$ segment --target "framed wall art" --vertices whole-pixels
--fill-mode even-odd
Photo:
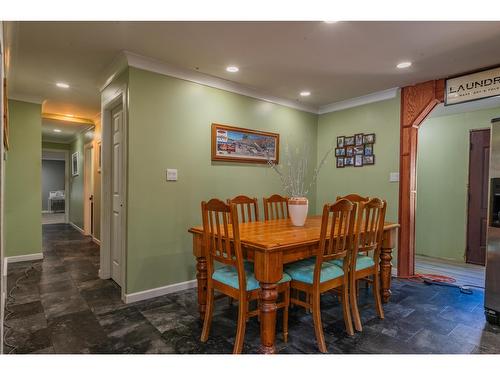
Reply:
[[[224,161],[246,163],[258,163],[267,164],[269,159],[273,161],[277,164],[279,163],[279,134],[224,125],[212,123],[211,150],[211,156],[213,161]]]
[[[71,157],[71,164],[72,172],[72,176],[78,176],[79,174],[79,152],[77,151],[78,152],[73,153]]]
[[[375,138],[375,133],[362,134],[364,133],[358,133],[351,136],[337,136],[337,148],[335,149],[336,163],[336,168],[342,168],[351,166],[360,167],[367,165],[375,165],[374,145],[376,137]]]
[[[102,143],[103,142],[99,141],[97,143],[97,161],[98,167],[97,169],[98,173],[101,173],[102,159]]]

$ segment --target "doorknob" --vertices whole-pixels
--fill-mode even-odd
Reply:
[[[90,195],[89,200],[92,201],[93,201],[93,195]]]

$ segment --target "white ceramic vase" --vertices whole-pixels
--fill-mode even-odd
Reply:
[[[308,209],[308,199],[304,197],[293,197],[289,198],[288,205],[289,215],[293,225],[296,226],[304,226],[307,217]]]

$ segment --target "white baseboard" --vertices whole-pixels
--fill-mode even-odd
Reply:
[[[49,210],[42,210],[42,214],[46,214],[51,213],[53,212]]]
[[[75,224],[73,222],[69,222],[69,223],[71,226],[82,234],[85,235],[84,231],[83,229],[79,227]]]
[[[169,285],[156,288],[134,293],[129,294],[125,294],[125,303],[131,303],[156,297],[176,292],[193,288],[197,285],[197,279]]]
[[[93,235],[92,237],[92,241],[98,245],[100,246],[101,245],[101,241],[95,237]]]
[[[43,259],[43,253],[42,252],[38,253],[15,256],[5,257],[5,264],[27,261],[39,260]]]

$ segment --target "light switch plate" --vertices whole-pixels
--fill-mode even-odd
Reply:
[[[178,177],[178,173],[177,169],[167,169],[166,176],[167,181],[177,181]]]
[[[390,174],[389,181],[392,182],[399,182],[399,172],[391,172]]]

